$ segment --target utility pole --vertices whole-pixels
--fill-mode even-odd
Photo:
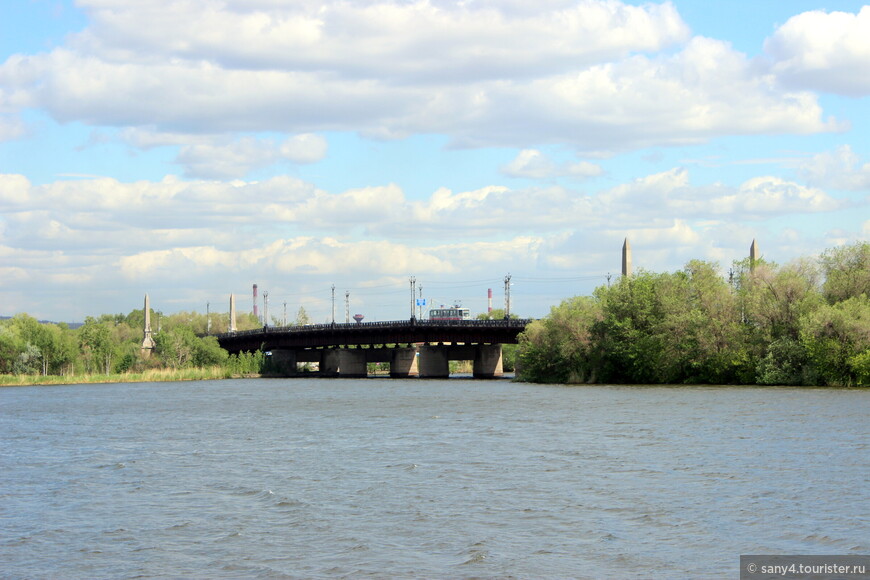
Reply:
[[[610,272],[608,272],[606,276],[607,284],[608,288],[610,288],[611,282],[611,278],[612,276]]]
[[[504,279],[505,289],[505,318],[506,320],[510,318],[510,285],[511,275],[509,272]]]
[[[269,304],[268,300],[269,292],[264,290],[263,294],[264,306],[264,310],[263,321],[264,327],[268,326],[269,322],[269,318],[268,309]]]
[[[416,279],[413,275],[409,279],[410,283],[411,295],[411,319],[414,320],[415,318],[415,304],[416,292],[415,287],[416,283]]]
[[[283,326],[286,327],[287,325],[287,303],[288,302],[284,301],[283,306]]]
[[[423,319],[422,313],[423,303],[424,305],[423,296],[423,291],[422,284],[419,289],[419,299],[417,303],[418,305],[418,318]]]
[[[335,286],[334,283],[331,287],[332,295],[332,323],[334,326],[335,322]]]
[[[350,318],[349,311],[350,313],[349,306],[349,290],[346,290],[345,295],[345,304],[346,318],[345,323],[349,323]]]

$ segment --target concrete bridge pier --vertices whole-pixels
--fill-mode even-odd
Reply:
[[[273,349],[271,352],[271,364],[275,371],[287,376],[295,376],[297,373],[297,354],[295,350],[287,349]]]
[[[320,353],[319,370],[319,374],[322,376],[337,376],[340,371],[340,358],[339,351],[335,349],[325,349]]]
[[[449,364],[447,351],[444,346],[425,345],[419,347],[419,358],[418,369],[420,378],[445,378],[449,377]]]
[[[340,377],[344,377],[363,378],[367,376],[367,363],[365,350],[361,349],[342,349],[338,351],[339,357],[338,373]]]
[[[473,378],[497,378],[503,376],[502,344],[494,344],[492,345],[478,345],[475,351],[475,356],[473,362]]]
[[[413,347],[407,347],[405,348],[398,348],[392,349],[390,356],[390,376],[394,378],[400,378],[415,377],[419,375],[417,349]]]

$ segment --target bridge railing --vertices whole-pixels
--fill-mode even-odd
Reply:
[[[531,319],[485,319],[463,320],[446,320],[408,319],[406,320],[351,323],[332,323],[286,326],[265,326],[261,328],[251,330],[230,332],[217,335],[217,337],[238,337],[268,333],[307,332],[320,332],[328,330],[371,329],[398,327],[411,327],[418,326],[484,328],[491,327],[514,328],[523,328],[530,323]]]

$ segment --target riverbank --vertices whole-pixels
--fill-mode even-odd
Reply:
[[[239,378],[243,376],[229,374],[225,368],[218,366],[213,367],[186,369],[153,369],[141,372],[112,374],[68,375],[64,376],[20,375],[0,375],[0,386],[28,386],[115,383],[190,381]],[[243,375],[252,378],[260,375]]]

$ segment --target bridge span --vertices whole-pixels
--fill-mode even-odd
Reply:
[[[317,374],[322,376],[363,377],[367,375],[367,362],[389,362],[391,377],[443,378],[449,376],[449,360],[473,360],[473,375],[477,378],[490,378],[502,376],[502,344],[514,343],[530,321],[523,319],[497,320],[418,320],[412,319],[402,321],[324,324],[286,327],[266,327],[256,330],[224,333],[217,337],[222,348],[232,353],[260,350],[271,353],[272,366],[279,372],[288,376],[296,376],[299,363],[317,363]]]

